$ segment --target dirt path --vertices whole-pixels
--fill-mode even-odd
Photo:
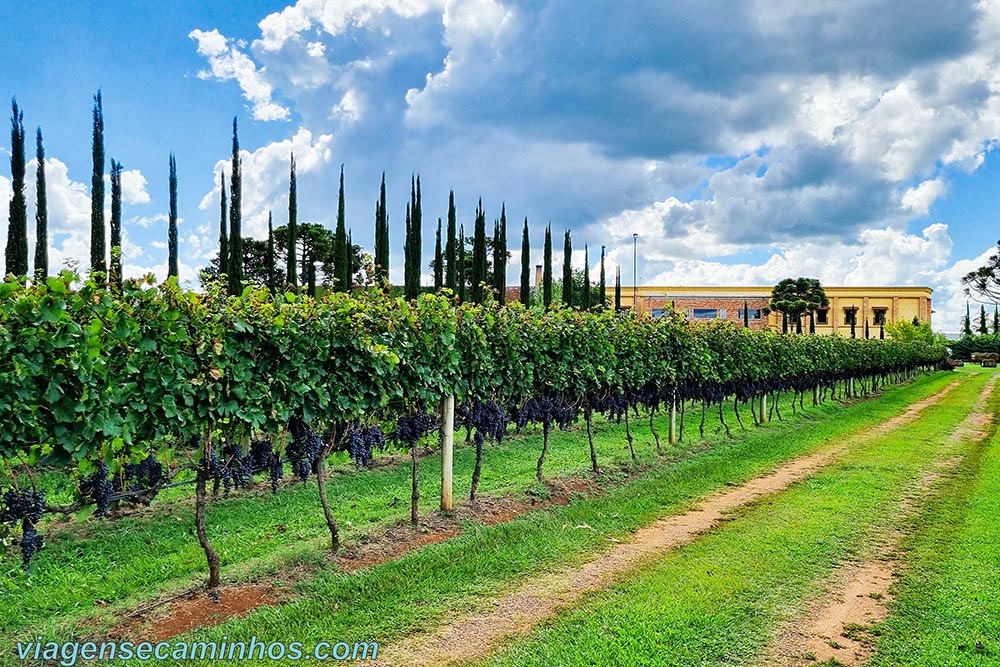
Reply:
[[[887,617],[892,585],[902,566],[895,556],[899,544],[906,535],[900,531],[893,531],[883,537],[872,556],[865,561],[846,565],[836,577],[827,593],[809,607],[808,611],[788,624],[788,628],[776,638],[764,664],[785,667],[802,667],[832,660],[849,667],[863,664],[871,657],[874,641],[867,629]],[[969,440],[980,440],[988,436],[992,415],[988,408],[988,401],[1000,376],[995,375],[985,386],[972,410],[948,438],[951,443]],[[930,488],[941,476],[961,462],[962,456],[951,456],[937,463],[921,477],[901,503],[900,519],[917,512]]]
[[[836,460],[847,448],[836,446],[789,461],[771,473],[751,480],[740,486],[710,495],[694,508],[682,514],[661,519],[638,531],[630,541],[618,544],[576,569],[558,571],[532,578],[504,597],[493,600],[491,609],[465,617],[428,633],[412,636],[380,650],[379,659],[372,664],[382,667],[410,667],[441,666],[483,658],[505,638],[527,634],[535,625],[578,602],[585,594],[608,587],[618,578],[635,570],[653,557],[695,540],[698,535],[715,527],[731,512],[762,497],[778,493]],[[864,434],[866,439],[914,421],[922,411],[938,402],[960,383],[957,379],[937,393],[909,406],[905,411]]]

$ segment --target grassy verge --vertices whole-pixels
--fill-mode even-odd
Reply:
[[[513,586],[531,574],[583,561],[609,545],[608,537],[623,539],[631,532],[665,514],[681,510],[693,500],[728,483],[739,483],[785,460],[831,442],[855,437],[953,380],[953,375],[935,375],[890,391],[880,400],[845,406],[831,404],[809,410],[809,415],[768,429],[751,429],[744,438],[730,440],[668,465],[652,468],[638,477],[609,489],[605,495],[576,501],[570,505],[524,516],[510,523],[492,526],[470,525],[457,539],[431,546],[398,560],[349,575],[321,567],[316,577],[298,586],[299,598],[279,607],[264,609],[192,636],[199,639],[267,637],[269,641],[386,641],[438,623],[450,614],[463,613],[487,603],[487,598]],[[576,529],[586,523],[592,529]]]
[[[799,612],[802,600],[815,596],[837,562],[862,555],[874,535],[891,524],[899,502],[905,492],[934,461],[969,447],[969,443],[949,441],[949,433],[962,421],[985,382],[986,374],[973,375],[915,423],[854,448],[840,461],[786,491],[740,511],[729,524],[693,543],[668,554],[644,571],[601,593],[488,660],[487,664],[508,667],[641,664],[672,665],[733,664],[759,660],[768,647],[775,628]],[[921,664],[943,664],[932,660]]]
[[[911,665],[974,666],[1000,664],[1000,528],[996,522],[1000,512],[1000,434],[996,433],[972,451],[909,527],[910,536],[901,544],[905,570],[896,588],[897,597],[891,606],[892,615],[874,631],[881,636],[871,663],[874,667]],[[994,415],[1000,412],[999,399],[991,407]]]

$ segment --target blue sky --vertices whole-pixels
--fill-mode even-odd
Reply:
[[[582,264],[584,242],[594,263],[603,244],[630,280],[632,232],[640,233],[638,275],[645,284],[772,284],[786,276],[809,275],[831,285],[920,284],[935,288],[936,329],[954,331],[965,304],[958,278],[984,261],[1000,234],[1000,160],[993,149],[1000,135],[1000,12],[997,3],[913,0],[902,13],[896,1],[861,0],[830,3],[638,0],[614,5],[578,0],[310,0],[289,2],[210,3],[190,1],[167,3],[20,3],[10,10],[0,42],[7,59],[0,73],[0,95],[18,98],[29,130],[42,126],[47,150],[54,265],[87,260],[91,104],[98,87],[104,95],[107,154],[125,164],[125,272],[165,274],[167,157],[177,154],[180,185],[181,278],[192,285],[217,248],[218,174],[228,156],[232,117],[239,117],[245,174],[245,229],[262,235],[269,210],[279,225],[287,218],[287,161],[294,150],[299,172],[300,219],[333,225],[339,165],[346,167],[348,222],[356,242],[370,246],[380,173],[387,171],[394,277],[401,277],[402,225],[411,173],[422,175],[425,222],[445,214],[449,188],[456,191],[460,220],[470,224],[478,198],[494,218],[505,201],[510,221],[531,220],[533,253],[539,255],[544,225],[573,230],[575,263]],[[516,252],[508,276],[515,282],[520,258]],[[432,248],[433,228],[426,224],[424,248]],[[0,195],[9,197],[9,179],[0,176]]]

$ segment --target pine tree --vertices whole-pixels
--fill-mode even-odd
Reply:
[[[296,250],[298,241],[297,236],[298,231],[297,220],[297,186],[296,167],[294,154],[290,155],[289,188],[289,200],[287,233],[288,235],[286,265],[286,279],[289,286],[293,289],[298,287],[297,254]]]
[[[482,303],[485,299],[484,284],[487,278],[487,257],[486,244],[485,215],[480,198],[477,210],[474,228],[472,278],[471,284],[472,292],[471,300],[475,303]]]
[[[465,302],[467,294],[466,258],[464,228],[464,224],[460,226],[458,245],[458,261],[456,273],[456,278],[458,285],[458,295],[461,302]]]
[[[522,238],[521,261],[520,290],[520,301],[526,307],[530,307],[530,271],[531,267],[530,258],[530,246],[528,220],[526,216],[523,225]]]
[[[242,293],[243,285],[243,248],[241,227],[242,223],[241,203],[242,199],[242,188],[241,159],[239,153],[237,118],[234,116],[233,125],[230,199],[229,266],[229,291],[231,295],[238,295]]]
[[[45,169],[45,159],[41,128],[39,127],[36,132],[36,242],[34,258],[34,269],[36,281],[44,281],[48,274],[47,207]]]
[[[573,306],[572,260],[572,245],[570,231],[566,230],[564,240],[564,256],[562,286],[562,296],[563,302],[568,308]]]
[[[591,307],[591,290],[589,268],[589,252],[588,245],[585,243],[585,256],[584,275],[583,288],[584,292],[582,301],[582,305],[585,310],[589,310]]]
[[[970,307],[967,301],[967,308],[965,317],[963,319],[963,332],[965,336],[969,336],[973,335],[971,320]]]
[[[605,246],[601,245],[600,273],[599,286],[599,306],[603,309],[606,302],[606,284],[605,261]]]
[[[551,222],[546,229],[544,243],[543,291],[543,303],[545,308],[550,307],[552,300],[552,251],[551,228]]]
[[[169,204],[168,227],[168,277],[179,277],[178,265],[177,192],[177,184],[176,161],[174,155],[171,151],[169,158]]]
[[[374,260],[376,277],[380,280],[388,280],[389,256],[389,236],[388,217],[386,203],[385,173],[383,171],[380,189],[380,195],[376,205],[375,246],[375,253]]]
[[[276,262],[274,236],[271,212],[269,210],[268,221],[267,261],[267,288],[272,295],[276,294],[278,286],[276,280],[276,270],[277,272]]]
[[[102,97],[100,89],[94,98],[93,116],[92,159],[93,164],[91,190],[91,244],[90,249],[91,273],[107,273],[105,237],[104,200],[104,127]]]
[[[983,335],[987,335],[988,333],[987,319],[986,315],[985,306],[981,304],[981,309],[979,327],[979,334]]]
[[[615,294],[615,311],[619,313],[622,309],[621,298],[621,273],[620,266],[616,266],[616,271]]]
[[[122,188],[121,183],[122,165],[112,158],[110,172],[111,196],[110,243],[110,264],[108,276],[109,285],[120,293],[122,284],[121,243],[122,199]]]
[[[229,273],[228,225],[227,198],[225,183],[226,179],[224,170],[220,172],[220,213],[219,256],[219,264],[218,273],[220,277]]]
[[[338,291],[346,291],[350,289],[350,279],[349,272],[345,212],[344,173],[344,168],[341,164],[338,198],[338,211],[336,227],[334,238],[334,256],[335,260],[334,269],[335,282],[334,289]]]
[[[497,292],[497,299],[500,304],[504,305],[506,301],[507,248],[506,227],[507,226],[505,208],[505,204],[502,204],[501,214],[497,229],[495,234],[493,263],[495,288]]]
[[[1000,333],[1000,309],[995,304],[995,310],[993,318],[993,335],[996,336]]]
[[[457,286],[458,276],[460,272],[457,264],[456,231],[456,212],[454,200],[454,190],[449,192],[449,198],[447,232],[447,240],[445,254],[446,265],[445,282],[445,286],[452,290],[456,290]]]
[[[435,253],[434,268],[434,285],[435,291],[439,291],[443,286],[443,261],[442,240],[442,221],[439,216],[436,233]]]
[[[26,165],[25,150],[25,133],[23,125],[23,112],[18,107],[16,98],[12,98],[11,137],[12,150],[10,159],[12,196],[9,203],[9,222],[6,248],[5,253],[6,273],[20,277],[25,276],[28,272],[27,209],[25,189]]]

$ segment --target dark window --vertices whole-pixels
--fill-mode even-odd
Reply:
[[[816,324],[824,325],[828,324],[828,309],[820,309],[816,311]]]
[[[872,310],[874,315],[873,320],[874,325],[884,325],[886,322],[886,318],[887,308],[876,308]]]
[[[652,318],[660,318],[663,316],[664,310],[663,308],[652,308],[650,312]]]
[[[758,320],[762,319],[762,309],[756,308],[749,308],[748,311],[750,320]],[[744,317],[744,309],[740,308],[738,311],[738,316],[741,321]]]
[[[691,309],[693,319],[707,319],[726,318],[726,309],[697,308]]]
[[[847,325],[856,324],[856,316],[857,308],[844,308],[844,324]]]

